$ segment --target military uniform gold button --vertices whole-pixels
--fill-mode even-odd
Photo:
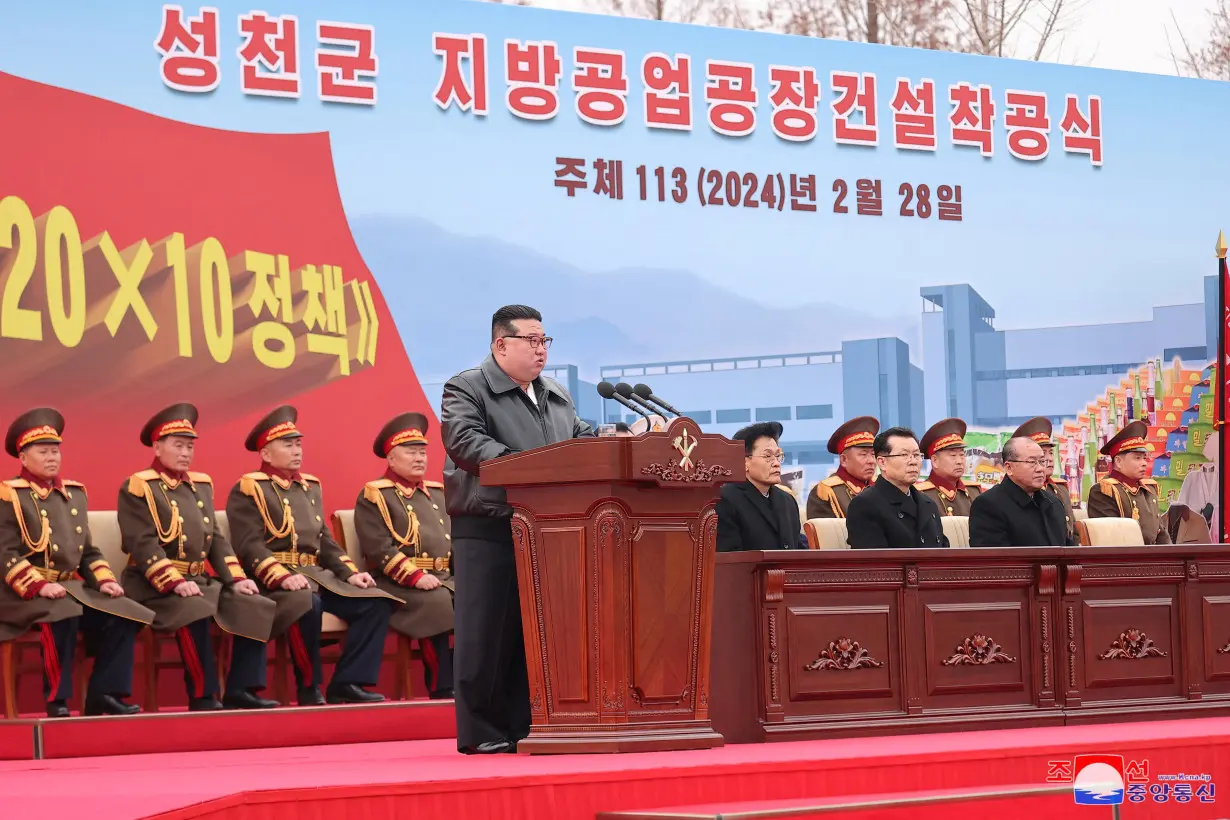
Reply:
[[[53,552],[58,552],[58,545],[54,544],[53,543],[52,548]]]
[[[319,523],[322,520],[320,515],[317,515],[316,518],[316,519]]]
[[[442,526],[444,523],[444,519],[440,518],[442,519],[439,519],[439,522]]]
[[[42,517],[47,517],[48,513],[45,509],[40,509],[40,513]]]
[[[406,510],[409,511],[407,512],[412,511],[412,506],[408,504],[407,506],[406,504]]]
[[[197,504],[198,508],[203,508],[204,506],[204,502],[198,499]]]
[[[436,504],[434,504],[432,505],[434,510],[438,510],[439,508],[440,507]]]
[[[70,513],[71,515],[75,516],[79,513],[78,512],[76,508],[71,508]]]
[[[83,532],[83,528],[81,526],[77,526],[75,531],[79,534]]]
[[[451,535],[446,533],[445,536],[446,540],[452,541],[451,540]]]
[[[315,499],[310,499],[310,502],[314,507],[315,503]]]
[[[206,524],[210,523],[210,519],[206,516],[207,517],[203,517],[202,521]]]

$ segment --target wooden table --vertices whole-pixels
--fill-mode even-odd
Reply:
[[[728,553],[717,555],[714,593],[710,713],[714,728],[730,743],[1173,718],[1230,713],[1230,547],[1185,545],[1160,547],[793,551]]]

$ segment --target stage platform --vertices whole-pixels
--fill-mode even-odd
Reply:
[[[448,738],[455,737],[454,701],[392,701],[373,705],[290,707],[266,710],[190,713],[182,710],[120,718],[108,717],[0,721],[0,760],[58,759],[143,754],[261,749],[273,746],[300,747]]]
[[[1207,773],[1230,784],[1230,718],[724,746],[708,751],[552,756],[507,755],[466,757],[456,753],[453,739],[45,760],[0,762],[0,786],[5,798],[5,817],[49,817],[39,806],[53,798],[56,816],[111,820],[152,817],[161,820],[252,820],[447,817],[453,820],[556,818],[563,820],[594,820],[602,812],[673,812],[673,807],[724,806],[743,812],[764,802],[840,799],[861,805],[827,813],[842,819],[984,815],[966,798],[964,808],[950,805],[961,792],[1045,787],[1052,760],[1070,760],[1076,753],[1109,753],[1149,761],[1150,774]],[[1185,805],[1147,803],[1121,807],[1127,820],[1181,816],[1201,820],[1230,816],[1230,807],[1192,802]],[[275,720],[245,740],[276,747],[286,739]],[[105,730],[123,747],[131,718],[99,720],[95,732]],[[912,798],[912,809],[866,808],[868,801]],[[1061,793],[1028,797],[1068,806]],[[1083,817],[1111,816],[1105,807],[1084,810]],[[11,815],[13,807],[32,806],[31,813]],[[932,803],[918,802],[919,795],[931,795]]]

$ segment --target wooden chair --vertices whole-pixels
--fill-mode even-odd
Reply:
[[[849,549],[847,528],[845,519],[830,518],[816,518],[805,521],[804,532],[808,541],[809,549]]]
[[[395,666],[395,684],[394,699],[409,700],[413,699],[413,686],[412,663],[414,659],[421,659],[421,650],[415,647],[414,640],[397,633],[397,646],[393,656],[385,655],[385,661],[392,660]],[[336,511],[333,515],[331,521],[336,540],[346,548],[348,554],[360,569],[366,569],[354,524],[354,509]]]
[[[2,680],[5,704],[5,718],[16,719],[19,715],[17,707],[17,695],[21,676],[28,674],[42,674],[41,643],[37,633],[29,632],[12,640],[0,643],[0,680]]]
[[[0,643],[0,685],[3,689],[5,705],[5,718],[14,720],[19,716],[17,704],[20,680],[24,675],[33,674],[41,676],[43,672],[40,637],[38,632],[31,631],[12,640]],[[87,515],[92,537],[117,574],[124,564],[116,561],[112,553],[99,542],[100,535],[105,540],[119,542],[112,535],[112,525],[117,534],[118,528],[114,512],[91,512]],[[88,666],[83,643],[79,638],[72,673],[74,677],[74,693],[79,709],[84,709],[84,705]]]
[[[1088,518],[1076,521],[1080,546],[1144,546],[1143,532],[1138,522],[1130,518]]]
[[[942,526],[945,534],[948,539],[950,548],[970,548],[969,518],[965,516],[941,516]]]

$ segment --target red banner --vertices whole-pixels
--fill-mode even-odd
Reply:
[[[193,401],[200,409],[197,469],[214,474],[220,501],[240,474],[258,467],[258,458],[242,449],[247,430],[268,410],[282,402],[296,404],[305,438],[305,471],[323,478],[329,508],[349,507],[364,482],[384,472],[370,445],[385,420],[408,409],[432,415],[384,302],[351,237],[336,184],[327,134],[271,135],[228,132],[174,122],[103,100],[0,73],[0,109],[9,112],[0,159],[0,431],[19,413],[34,406],[54,406],[65,414],[64,475],[88,483],[94,509],[113,509],[115,494],[128,473],[147,467],[152,455],[137,440],[146,418],[175,401]],[[438,478],[444,454],[433,423],[430,474]],[[12,461],[0,470],[15,475],[19,466]]]

